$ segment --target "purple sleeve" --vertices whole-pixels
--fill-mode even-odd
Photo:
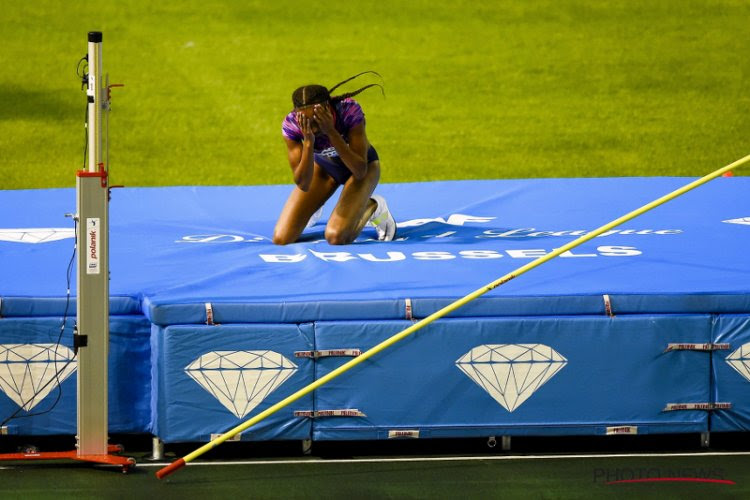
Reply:
[[[282,124],[282,132],[283,136],[289,139],[294,141],[301,142],[303,138],[302,132],[296,120],[294,112],[292,110],[285,118]]]
[[[338,113],[340,118],[342,121],[344,126],[343,128],[348,131],[355,126],[365,121],[365,117],[362,108],[355,100],[349,98],[340,102]]]

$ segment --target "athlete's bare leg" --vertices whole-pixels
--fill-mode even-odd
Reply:
[[[369,163],[366,176],[360,181],[351,176],[344,185],[342,192],[331,216],[328,221],[325,232],[326,240],[333,245],[349,244],[354,241],[361,232],[368,220],[376,209],[376,203],[371,198],[373,192],[378,183],[380,176],[380,164],[377,160]]]
[[[305,192],[295,186],[284,206],[274,229],[273,242],[278,245],[284,245],[295,242],[302,233],[311,216],[331,197],[338,187],[335,181],[315,163],[312,182],[309,189]]]

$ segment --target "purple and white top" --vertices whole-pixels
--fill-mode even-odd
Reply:
[[[355,100],[348,98],[335,103],[335,118],[334,126],[348,144],[350,130],[357,125],[365,121],[365,117],[361,107]],[[296,118],[295,112],[291,111],[285,118],[282,125],[282,132],[283,136],[291,140],[299,142],[303,141],[303,134]],[[314,152],[318,154],[323,154],[327,156],[338,156],[328,137],[322,134],[315,137],[314,148]]]

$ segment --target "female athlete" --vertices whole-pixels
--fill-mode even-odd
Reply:
[[[274,230],[273,243],[283,245],[296,242],[304,229],[315,224],[320,216],[324,203],[343,185],[342,192],[325,227],[325,239],[332,245],[352,244],[367,224],[374,226],[379,241],[391,241],[395,236],[396,224],[383,197],[373,194],[380,177],[380,164],[377,152],[367,139],[364,114],[360,106],[352,97],[377,84],[370,84],[352,92],[332,97],[331,92],[343,84],[367,72],[363,72],[343,81],[329,89],[320,85],[309,85],[298,88],[291,94],[294,108],[283,121],[282,130],[295,186],[283,208]]]

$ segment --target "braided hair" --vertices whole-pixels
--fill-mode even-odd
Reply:
[[[333,105],[343,100],[357,95],[367,89],[376,86],[381,88],[381,92],[384,96],[383,86],[376,83],[364,86],[354,91],[335,96],[330,95],[335,89],[348,82],[362,75],[369,73],[375,74],[382,79],[381,75],[373,71],[365,71],[344,80],[335,85],[329,89],[324,86],[312,84],[301,87],[295,90],[292,95],[293,107],[298,108],[314,104],[318,104],[329,103]]]

